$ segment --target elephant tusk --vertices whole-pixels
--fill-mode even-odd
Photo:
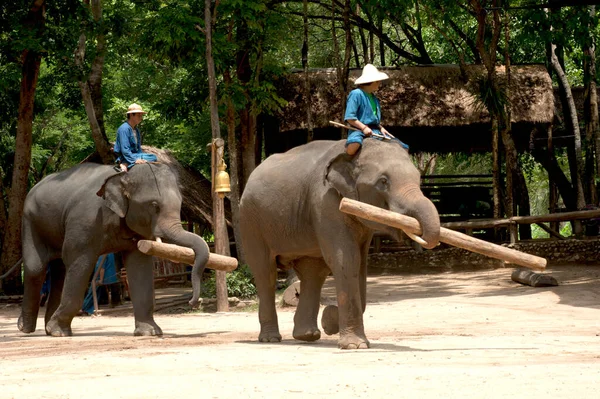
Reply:
[[[161,243],[162,243],[162,239],[159,237],[157,237],[155,238],[156,242]]]
[[[407,236],[419,244],[423,246],[427,246],[427,242],[420,237],[416,235],[405,230],[406,231],[404,231]]]

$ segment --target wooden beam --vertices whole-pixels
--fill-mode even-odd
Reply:
[[[440,228],[440,241],[477,253],[536,270],[544,270],[547,263],[546,259],[481,240],[443,227]],[[364,203],[346,198],[343,198],[339,208],[342,212],[404,230],[415,235],[422,235],[420,224],[416,219],[380,208]]]
[[[468,228],[473,229],[482,229],[500,227],[506,226],[512,223],[523,224],[535,224],[547,222],[555,222],[585,219],[600,218],[600,210],[584,210],[582,211],[563,212],[536,216],[517,216],[505,219],[485,219],[474,221],[450,222],[442,224],[443,227],[451,229],[464,229]]]
[[[537,225],[552,236],[560,240],[565,240],[566,238],[561,235],[560,234],[544,224],[545,223],[539,222],[538,221]]]
[[[189,264],[194,264],[195,255],[194,251],[190,248],[180,246],[172,244],[162,243],[149,240],[140,240],[137,245],[139,250],[143,253],[154,256],[170,260],[174,262]],[[236,269],[238,265],[237,259],[232,257],[211,253],[210,254],[206,267],[211,269],[230,272]]]

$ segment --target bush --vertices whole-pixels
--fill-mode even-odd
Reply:
[[[249,298],[256,295],[256,289],[252,275],[248,265],[245,264],[240,266],[232,272],[226,274],[226,281],[228,292],[228,296],[230,297],[234,296],[240,298]],[[209,278],[203,281],[202,286],[202,292],[204,297],[216,297],[216,274],[214,270],[212,270]]]

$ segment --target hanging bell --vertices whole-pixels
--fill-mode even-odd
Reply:
[[[215,177],[214,191],[218,194],[220,198],[224,198],[225,194],[231,192],[230,179],[229,175],[226,171],[226,167],[225,160],[221,159],[218,166],[218,171]]]

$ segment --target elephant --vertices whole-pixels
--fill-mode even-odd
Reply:
[[[47,176],[32,188],[26,197],[22,222],[22,243],[24,275],[24,295],[18,325],[20,332],[29,333],[35,332],[40,300],[40,292],[49,263],[51,287],[45,314],[45,331],[48,336],[72,336],[71,322],[81,308],[87,286],[97,260],[102,254],[121,252],[127,275],[135,322],[134,336],[162,335],[162,330],[154,320],[154,285],[152,257],[139,251],[137,247],[137,240],[159,238],[165,242],[192,248],[196,254],[192,270],[193,296],[197,300],[200,290],[200,278],[209,258],[209,247],[201,237],[182,228],[180,217],[182,198],[176,173],[167,164],[149,163],[136,165],[127,172],[116,172],[111,165],[85,163]]]
[[[300,297],[294,317],[293,338],[304,341],[316,341],[322,336],[317,324],[322,286],[331,273],[335,282],[338,312],[330,312],[338,315],[339,335],[338,346],[343,349],[365,349],[370,347],[363,325],[363,314],[366,308],[367,255],[374,231],[382,231],[397,239],[400,231],[393,228],[343,213],[339,210],[340,201],[345,197],[367,203],[388,210],[414,217],[421,223],[423,247],[430,249],[439,244],[440,220],[435,205],[420,191],[420,174],[411,161],[408,151],[395,141],[381,141],[369,138],[365,140],[358,154],[351,156],[345,153],[345,140],[335,141],[318,140],[269,157],[252,172],[245,187],[240,203],[240,220],[242,241],[247,261],[255,279],[259,301],[260,342],[281,342],[275,303],[275,292],[278,268],[287,269],[293,267],[300,280]],[[323,328],[329,333],[338,331],[329,331],[322,321]]]

